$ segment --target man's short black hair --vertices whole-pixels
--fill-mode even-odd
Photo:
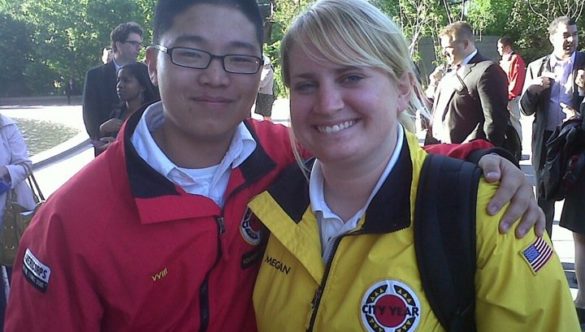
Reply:
[[[114,52],[117,52],[116,42],[125,42],[131,33],[136,33],[142,37],[143,33],[143,30],[139,24],[135,22],[128,22],[124,23],[120,23],[117,27],[113,29],[110,35],[111,43],[111,47]]]
[[[551,23],[548,28],[549,35],[551,36],[555,34],[557,30],[559,25],[562,24],[568,26],[576,25],[576,22],[574,18],[571,18],[567,16],[562,16],[555,18]]]
[[[230,7],[238,10],[255,25],[257,40],[262,47],[263,39],[263,21],[256,0],[159,0],[156,6],[153,24],[153,43],[158,44],[163,34],[172,27],[175,17],[189,8],[194,5],[201,4],[207,4]]]
[[[511,48],[512,48],[514,47],[514,43],[511,37],[507,36],[504,36],[499,39],[499,43],[503,45],[502,46],[506,47],[507,46]]]

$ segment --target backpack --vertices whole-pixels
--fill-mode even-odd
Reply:
[[[475,286],[474,282],[476,266],[476,204],[477,192],[481,171],[473,164],[460,160],[438,155],[429,154],[424,161],[418,185],[414,221],[414,240],[417,262],[424,291],[431,307],[442,326],[448,331],[475,331]]]
[[[546,143],[546,160],[541,172],[538,187],[539,195],[548,200],[561,200],[565,198],[567,194],[581,177],[584,176],[585,162],[585,116],[583,119],[579,118],[571,119],[566,121],[552,133]]]

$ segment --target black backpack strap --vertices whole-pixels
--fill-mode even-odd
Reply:
[[[476,226],[475,221],[477,190],[481,172],[475,165],[464,161],[443,156],[428,154],[422,168],[417,191],[414,224],[414,237],[417,262],[424,291],[432,309],[443,327],[448,331],[475,331],[475,286],[474,282],[476,266]]]

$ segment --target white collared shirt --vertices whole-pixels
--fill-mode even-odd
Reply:
[[[551,91],[549,103],[549,109],[546,130],[554,131],[557,126],[561,125],[566,116],[566,115],[562,110],[560,103],[572,106],[573,94],[573,86],[574,80],[572,75],[575,58],[575,51],[569,59],[562,61],[552,54],[549,59],[550,68],[555,77],[555,79],[551,86]]]
[[[365,205],[352,217],[345,222],[329,208],[325,200],[323,186],[324,188],[324,181],[322,172],[319,161],[315,160],[311,173],[309,184],[309,191],[311,208],[315,215],[320,228],[322,251],[322,256],[325,262],[329,260],[332,253],[333,245],[338,237],[351,231],[357,227],[359,221],[363,216],[369,204],[392,170],[397,162],[400,152],[404,143],[404,131],[402,126],[398,125],[396,146],[388,163],[371,193]],[[381,153],[386,153],[382,150]]]
[[[475,51],[474,51],[466,57],[463,60],[460,65],[460,67],[464,67],[463,66],[468,64],[471,60],[478,52],[477,48]]]
[[[116,74],[119,70],[123,65],[119,65],[115,60],[115,58],[112,58],[112,61],[115,67]]]
[[[184,189],[187,193],[201,195],[209,198],[223,208],[224,196],[232,169],[238,167],[252,154],[256,147],[256,142],[247,128],[242,122],[238,125],[227,152],[219,164],[201,169],[188,169],[177,166],[167,157],[154,140],[152,133],[161,127],[165,121],[162,103],[160,101],[149,106],[143,114],[131,138],[131,142],[141,158],[155,170],[171,181]]]

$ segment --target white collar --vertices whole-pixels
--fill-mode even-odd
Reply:
[[[160,148],[156,143],[152,135],[154,131],[161,127],[165,120],[163,110],[162,102],[159,101],[149,106],[144,112],[131,138],[132,143],[140,157],[155,170],[166,177],[171,181],[181,186],[188,192],[194,193],[186,189],[182,179],[187,178],[192,180],[188,182],[196,182],[197,178],[195,172],[186,172],[171,161]],[[237,128],[229,147],[224,157],[220,163],[209,168],[201,169],[204,174],[212,169],[216,171],[211,180],[211,184],[217,182],[221,178],[225,181],[229,176],[229,172],[240,165],[252,154],[256,147],[256,142],[247,128],[243,123],[240,123]]]
[[[549,58],[550,67],[552,68],[558,65],[573,64],[574,62],[576,52],[572,52],[574,53],[566,60],[563,60],[559,59],[553,54],[551,54],[551,56]]]
[[[463,60],[460,65],[462,66],[468,64],[471,60],[478,52],[477,48],[475,51],[474,51],[466,57]]]
[[[315,160],[311,173],[309,181],[309,191],[311,208],[316,215],[318,212],[322,213],[323,218],[335,218],[340,219],[328,206],[325,200],[323,186],[324,180],[319,161]],[[365,205],[350,220],[356,223],[363,214],[364,214],[367,207],[394,167],[398,160],[404,141],[404,130],[402,125],[398,125],[397,136],[398,134],[396,145],[391,157],[385,169],[378,180]],[[379,153],[386,153],[384,150]]]
[[[115,59],[116,58],[112,58],[112,61],[115,67],[116,74],[118,71],[123,65],[118,64]]]

